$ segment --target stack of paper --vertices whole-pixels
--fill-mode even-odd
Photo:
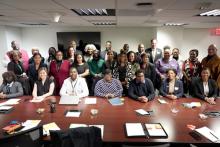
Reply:
[[[49,136],[50,134],[50,132],[48,131],[53,130],[60,130],[60,129],[55,122],[54,122],[47,124],[43,125],[43,135],[45,135]]]
[[[85,98],[85,104],[96,104],[96,98]]]
[[[145,136],[145,134],[141,123],[127,123],[125,124],[127,136],[130,137],[141,136]]]
[[[13,105],[18,104],[20,99],[10,99],[5,102],[1,103],[0,102],[0,106],[7,105]]]
[[[22,126],[24,126],[24,128],[19,131],[22,131],[27,130],[35,127],[39,125],[38,124],[42,121],[40,120],[26,120],[23,124],[22,122]]]
[[[142,109],[137,109],[139,110],[135,110],[138,114],[145,115],[150,115],[150,113]]]
[[[68,117],[80,117],[81,111],[77,110],[69,110],[67,111],[65,116]]]
[[[218,136],[215,132],[211,130],[207,127],[202,127],[194,130],[208,139],[213,142],[218,143],[220,142],[220,136]]]
[[[167,104],[167,102],[163,99],[158,99],[159,103],[162,104]]]

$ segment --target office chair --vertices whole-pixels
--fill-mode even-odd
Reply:
[[[0,147],[41,147],[43,144],[42,140],[43,134],[43,128],[42,126],[39,126],[23,131],[10,135],[5,136],[2,138],[0,138]]]

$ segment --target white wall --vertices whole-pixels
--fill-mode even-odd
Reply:
[[[158,28],[157,29],[157,33],[158,45],[161,49],[162,48],[166,45],[168,45],[172,48],[174,48],[176,47],[180,49],[181,53],[183,59],[187,59],[189,55],[189,50],[194,49],[198,49],[199,51],[199,60],[203,60],[201,59],[207,56],[207,49],[210,44],[216,44],[218,49],[218,53],[220,56],[220,36],[212,36],[209,29],[193,29],[178,27],[160,27]]]
[[[124,43],[128,43],[130,47],[130,50],[134,50],[137,51],[137,47],[139,43],[143,43],[148,46],[151,45],[149,41],[151,38],[156,36],[156,29],[154,28],[101,28],[97,28],[91,27],[93,28],[82,27],[84,28],[76,27],[57,27],[49,28],[45,27],[47,28],[22,28],[22,32],[23,48],[30,51],[32,47],[38,47],[43,55],[46,55],[46,53],[49,47],[53,46],[57,49],[57,41],[56,32],[80,32],[78,31],[87,32],[95,32],[100,31],[101,33],[101,48],[103,49],[107,40],[111,40],[112,42],[113,47],[118,53],[122,47]]]

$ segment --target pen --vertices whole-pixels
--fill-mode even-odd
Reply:
[[[208,132],[213,136],[218,140],[219,140],[219,138],[211,132]]]

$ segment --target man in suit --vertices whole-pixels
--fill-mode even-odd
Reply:
[[[100,57],[106,61],[107,59],[107,52],[110,50],[112,50],[113,52],[114,54],[114,59],[117,59],[117,53],[115,51],[114,52],[112,48],[112,44],[111,41],[106,41],[105,48],[106,46],[106,49],[102,51],[101,50]]]
[[[158,59],[162,58],[162,50],[158,48],[157,47],[157,40],[156,39],[152,39],[151,42],[151,47],[145,50],[146,53],[150,54],[149,60],[151,64],[152,62],[154,64]]]

